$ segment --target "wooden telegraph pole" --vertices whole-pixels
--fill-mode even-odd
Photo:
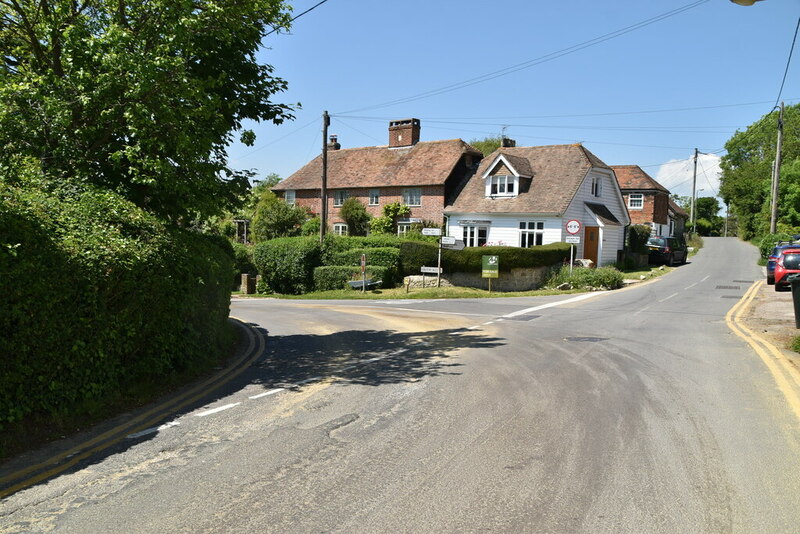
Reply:
[[[784,103],[781,101],[778,123],[777,141],[776,154],[773,171],[771,209],[770,234],[776,234],[778,196],[779,190],[780,172],[784,114]]]
[[[320,244],[324,240],[327,224],[328,197],[327,188],[327,156],[328,128],[330,125],[330,118],[328,112],[324,110],[323,115],[322,157],[321,197],[320,228]]]

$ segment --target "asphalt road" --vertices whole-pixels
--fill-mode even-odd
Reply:
[[[668,276],[620,291],[578,296],[444,301],[317,301],[235,300],[231,314],[269,330],[265,357],[206,401],[181,413],[157,431],[135,437],[49,481],[15,493],[0,503],[0,532],[735,532],[797,532],[800,528],[800,421],[788,404],[786,395],[757,354],[726,325],[725,315],[761,275],[754,248],[734,239],[709,239],[700,253]]]

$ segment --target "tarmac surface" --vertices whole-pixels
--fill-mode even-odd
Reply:
[[[791,291],[784,291],[776,292],[774,287],[762,282],[753,301],[742,318],[745,325],[756,334],[780,349],[784,355],[800,370],[800,355],[790,349],[793,340],[800,335],[800,329],[796,328],[793,301]]]

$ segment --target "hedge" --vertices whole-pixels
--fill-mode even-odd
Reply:
[[[351,280],[362,280],[362,275],[360,267],[348,266],[322,266],[314,269],[313,277],[314,281],[314,289],[317,291],[325,291],[342,289],[347,287],[346,283]],[[383,281],[382,287],[386,287],[387,271],[390,271],[386,267],[378,266],[367,266],[365,272],[368,279]]]
[[[313,269],[321,265],[321,248],[317,237],[297,237],[279,238],[259,243],[255,246],[253,253],[254,263],[264,282],[270,290],[276,293],[291,294],[300,294],[310,291],[313,287]]]
[[[482,255],[499,255],[500,270],[507,272],[514,268],[528,268],[550,266],[560,263],[569,257],[570,245],[565,243],[553,243],[546,245],[529,248],[511,247],[471,247],[458,251],[444,249],[442,256],[442,267],[444,272],[480,272],[482,267]],[[400,250],[403,275],[419,275],[421,266],[437,266],[438,245],[422,242],[407,241],[402,243]]]
[[[138,383],[163,380],[165,375],[202,368],[217,360],[226,348],[230,332],[228,325],[233,258],[220,240],[170,227],[110,191],[73,189],[67,198],[29,188],[15,187],[0,178],[0,293],[3,297],[0,313],[0,425],[18,421],[33,413],[53,415],[79,413],[118,397],[123,390]]]
[[[327,234],[325,238],[322,253],[322,265],[336,265],[334,258],[336,254],[359,248],[385,248],[390,247],[399,249],[404,239],[393,235],[372,235],[364,237],[358,236],[339,236],[331,234]]]

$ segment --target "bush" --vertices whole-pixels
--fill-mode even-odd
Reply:
[[[652,228],[648,225],[633,225],[629,227],[628,234],[628,247],[631,252],[641,254],[648,254],[647,242],[651,236],[652,232]]]
[[[360,267],[348,266],[322,266],[314,269],[313,277],[314,281],[314,289],[317,291],[325,291],[342,289],[348,287],[347,282],[353,280],[362,280],[362,275]],[[367,279],[378,280],[382,280],[384,288],[386,286],[386,278],[387,268],[379,266],[367,266],[365,271]]]
[[[234,287],[236,287],[240,284],[242,274],[254,274],[258,272],[253,261],[253,247],[241,243],[235,242],[232,249],[235,263],[234,264],[235,273],[234,276]]]
[[[546,245],[529,248],[511,247],[471,247],[458,251],[444,249],[442,257],[442,267],[445,272],[481,272],[482,266],[482,255],[499,255],[500,270],[506,272],[514,268],[527,268],[544,267],[558,264],[569,257],[570,245],[565,243],[553,243]],[[412,275],[419,274],[421,266],[437,266],[438,245],[429,243],[413,241],[406,241],[401,244],[400,253],[402,271],[404,275]]]
[[[321,265],[321,249],[318,238],[312,237],[295,237],[293,238],[280,238],[267,241],[257,244],[254,249],[254,263],[267,286],[272,292],[288,294],[301,294],[310,290],[313,286],[313,269]]]
[[[778,241],[790,241],[794,238],[792,235],[785,233],[778,233],[774,234],[768,234],[761,238],[759,242],[759,250],[762,259],[766,260]]]
[[[569,283],[574,289],[589,289],[593,288],[616,289],[622,287],[624,278],[622,273],[616,269],[612,267],[589,268],[585,267],[574,267],[571,275],[569,266],[564,266],[554,271],[546,285],[549,287],[556,287],[564,283]]]
[[[393,286],[397,281],[399,277],[400,267],[400,253],[399,249],[391,247],[383,247],[379,248],[358,248],[345,251],[334,254],[332,258],[332,264],[338,266],[356,266],[360,267],[361,255],[366,255],[367,266],[380,266],[386,268],[386,272],[383,276],[384,287]]]
[[[331,234],[327,234],[322,248],[322,265],[338,265],[334,257],[340,253],[355,249],[374,248],[384,248],[388,247],[399,248],[403,240],[395,235],[372,235],[364,237],[362,236],[339,236]]]
[[[219,239],[170,227],[114,193],[73,187],[67,199],[30,188],[17,188],[0,178],[0,292],[4,299],[0,311],[0,353],[0,425],[18,421],[32,414],[61,415],[82,412],[111,400],[139,382],[161,382],[171,374],[198,370],[211,364],[227,349],[230,285],[233,274],[233,257]]]
[[[348,234],[355,236],[366,236],[371,216],[366,210],[366,208],[356,197],[350,197],[345,200],[339,210],[339,216],[344,220],[348,227]]]

